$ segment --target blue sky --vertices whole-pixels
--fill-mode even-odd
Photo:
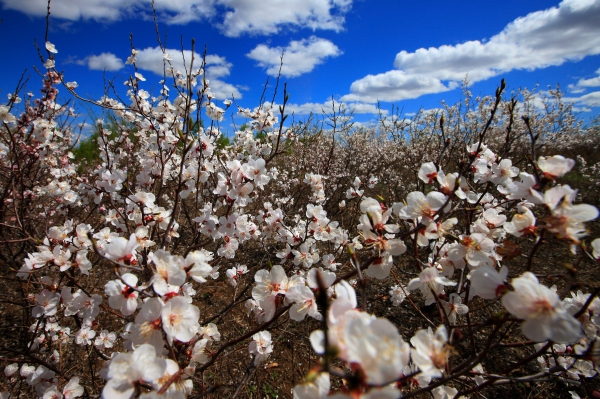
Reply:
[[[356,121],[365,122],[376,119],[377,101],[386,111],[394,104],[410,114],[421,108],[438,108],[442,99],[451,104],[461,98],[460,83],[467,74],[473,85],[473,94],[492,94],[501,78],[506,78],[509,90],[539,85],[539,91],[558,84],[586,119],[600,113],[600,0],[566,0],[562,2],[543,0],[506,0],[501,3],[462,0],[446,1],[306,0],[155,0],[161,34],[175,66],[182,65],[179,54],[182,44],[189,52],[192,38],[196,39],[196,52],[201,54],[206,46],[209,57],[206,71],[217,99],[234,98],[240,106],[250,108],[257,107],[267,76],[270,80],[268,95],[270,100],[281,55],[284,51],[283,82],[287,82],[292,111],[300,118],[331,106],[331,97],[355,109]],[[65,73],[65,81],[78,81],[77,93],[98,99],[103,93],[103,76],[114,80],[118,89],[124,92],[123,84],[133,72],[133,66],[124,64],[131,51],[129,36],[133,33],[133,43],[139,51],[137,66],[146,79],[140,86],[158,96],[163,67],[163,56],[158,48],[149,0],[52,0],[49,39],[57,48],[56,69]],[[0,0],[0,33],[4,39],[4,62],[0,64],[0,89],[5,95],[12,91],[24,70],[31,76],[27,89],[39,93],[39,80],[33,66],[43,69],[34,45],[34,38],[43,48],[47,0]]]

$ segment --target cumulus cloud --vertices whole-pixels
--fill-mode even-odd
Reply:
[[[111,71],[118,71],[124,67],[124,62],[114,54],[109,52],[105,52],[98,55],[89,56],[81,60],[74,61],[75,64],[88,66],[87,67],[92,70]]]
[[[296,77],[312,71],[317,65],[322,63],[327,57],[336,57],[342,53],[337,46],[328,40],[311,36],[310,38],[297,41],[291,41],[289,45],[285,47],[269,47],[264,44],[260,44],[248,53],[247,57],[257,61],[259,66],[266,68],[269,75],[276,76],[278,75],[281,63],[281,55],[283,54],[283,64],[281,67],[281,75],[288,77]]]
[[[467,72],[473,81],[481,80],[516,69],[527,69],[531,70],[556,65],[560,65],[569,60],[579,60],[589,55],[600,54],[600,2],[592,0],[564,0],[559,6],[529,14],[512,22],[500,33],[494,36],[488,42],[472,41],[453,46],[442,46],[438,48],[420,49],[412,53],[401,51],[396,57],[394,66],[411,74],[417,73],[445,80],[461,80]]]
[[[569,85],[569,90],[573,93],[579,93],[586,92],[587,88],[594,87],[600,87],[600,68],[595,72],[597,76],[592,78],[584,78],[580,79],[576,84]]]
[[[217,12],[215,8],[215,0],[155,0],[154,4],[159,18],[169,24],[178,24],[182,25],[191,22],[209,18],[215,16]],[[143,10],[149,10],[148,4],[151,2],[146,0],[147,4],[143,5]]]
[[[325,113],[331,114],[334,106],[336,113],[341,110],[345,110],[347,115],[351,113],[356,114],[376,114],[388,115],[388,110],[379,110],[376,105],[357,102],[351,102],[337,101],[333,102],[331,100],[321,103],[312,103],[296,104],[290,103],[286,104],[285,113],[287,114],[302,115],[311,115],[309,114],[321,115]],[[273,104],[273,110],[279,110],[279,104]]]
[[[583,110],[591,108],[600,107],[600,91],[595,91],[583,95],[579,97],[566,97],[562,99],[565,101],[574,103],[578,110]]]
[[[228,36],[236,37],[244,33],[259,34],[271,34],[278,33],[282,26],[288,25],[308,28],[314,30],[321,29],[338,31],[342,30],[344,21],[344,14],[351,6],[353,0],[287,0],[283,2],[279,0],[218,0],[223,5],[228,9],[222,23],[223,32]]]
[[[343,28],[344,16],[351,6],[352,0],[269,0],[155,0],[154,4],[160,20],[170,24],[186,24],[190,22],[206,19],[214,20],[226,36],[236,37],[246,33],[255,34],[276,34],[285,26],[292,26],[314,30],[321,29],[339,31]],[[74,21],[82,19],[110,22],[126,18],[151,18],[151,0],[60,0],[52,3],[52,17]],[[17,10],[33,16],[46,16],[47,0],[0,0],[5,9]]]
[[[370,75],[354,82],[351,87],[351,94],[343,98],[371,102],[378,100],[395,101],[410,98],[415,98],[426,93],[437,93],[452,89],[468,75],[470,82],[481,81],[514,70],[522,69],[531,70],[560,65],[568,61],[576,61],[590,55],[600,54],[600,2],[593,0],[564,0],[559,6],[531,13],[508,24],[502,31],[485,42],[476,40],[454,45],[418,49],[414,52],[402,51],[396,55],[394,65],[396,70],[376,75]]]
[[[408,74],[400,70],[393,70],[382,74],[373,75],[369,75],[352,83],[350,90],[352,93],[342,97],[342,101],[355,101],[374,102],[381,101],[392,102],[407,99],[413,99],[426,94],[437,93],[452,90],[458,86],[458,82],[449,82],[447,86],[438,79],[416,74]]]
[[[52,2],[51,7],[52,17],[74,21],[81,20],[92,20],[106,22],[111,22],[126,18],[152,18],[151,0],[62,0]],[[155,8],[161,20],[171,24],[183,24],[215,15],[215,0],[154,0]],[[20,11],[33,16],[45,16],[47,9],[47,0],[0,0],[5,8]]]
[[[584,95],[578,98],[577,97],[576,103],[578,104],[582,104],[589,107],[600,107],[600,91],[596,91]]]
[[[64,0],[52,2],[51,7],[52,16],[57,18],[70,20],[89,19],[107,21],[114,21],[120,19],[122,15],[132,9],[135,0]],[[45,16],[47,11],[48,2],[45,0],[1,0],[4,8],[20,11],[26,14],[34,16]]]
[[[173,49],[166,49],[164,54],[159,47],[149,47],[138,52],[136,64],[139,69],[150,71],[162,76],[166,70],[167,76],[172,76],[170,69],[184,73],[192,68],[196,69],[202,66],[203,58],[201,54],[186,50],[182,51]],[[210,84],[211,90],[217,99],[231,98],[232,95],[238,99],[242,97],[239,89],[235,86],[219,79],[229,76],[232,65],[223,57],[216,55],[207,55],[205,69],[206,78],[210,80]],[[167,62],[166,58],[171,58]]]

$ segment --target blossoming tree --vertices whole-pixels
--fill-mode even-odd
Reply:
[[[2,397],[42,397],[167,398],[239,396],[256,371],[285,366],[286,381],[277,380],[280,395],[301,398],[400,398],[429,392],[436,398],[461,397],[516,381],[561,381],[585,395],[580,381],[598,374],[599,287],[581,278],[597,271],[600,243],[589,230],[599,215],[596,207],[581,200],[598,201],[597,157],[568,157],[584,144],[600,146],[595,130],[586,129],[563,107],[541,111],[530,108],[531,93],[523,92],[522,103],[503,97],[504,81],[494,96],[473,100],[467,92],[465,102],[435,114],[419,113],[411,122],[391,116],[372,129],[353,129],[344,110],[333,106],[331,130],[317,130],[313,124],[286,123],[287,91],[278,110],[264,104],[254,109],[236,109],[248,120],[247,129],[236,131],[231,145],[222,145],[220,124],[226,109],[237,106],[232,100],[216,103],[201,60],[191,60],[187,71],[174,71],[165,52],[165,76],[157,97],[144,90],[144,77],[136,71],[129,80],[126,102],[105,96],[93,103],[116,117],[110,130],[101,119],[96,122],[98,159],[82,168],[72,154],[77,134],[61,122],[73,111],[58,101],[59,88],[81,100],[76,85],[55,69],[56,46],[46,41],[42,97],[22,94],[20,86],[0,110],[0,246],[5,312],[10,315],[12,336],[1,339],[0,358],[5,364]],[[561,180],[571,173],[589,177],[583,192]],[[285,352],[312,365],[284,364]],[[486,359],[507,357],[516,360],[493,366]],[[538,367],[529,374],[517,373],[524,365]],[[127,62],[135,67],[137,50],[133,49]],[[226,363],[227,377],[216,376]],[[561,130],[549,129],[561,118]]]

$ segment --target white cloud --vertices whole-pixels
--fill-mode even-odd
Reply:
[[[236,37],[246,33],[255,34],[276,34],[285,26],[292,26],[314,30],[321,29],[339,31],[343,29],[344,15],[351,6],[353,0],[184,0],[155,0],[155,6],[159,19],[169,24],[186,24],[192,21],[207,19],[215,20],[226,36]],[[151,18],[151,0],[56,0],[51,3],[52,17],[74,21],[82,19],[111,22],[126,18]],[[47,0],[0,0],[5,9],[17,10],[33,16],[46,16]]]
[[[277,76],[279,72],[281,61],[281,56],[283,52],[283,64],[281,67],[281,72],[282,76],[291,77],[296,77],[312,71],[317,65],[322,63],[327,57],[336,57],[342,53],[337,46],[328,40],[311,36],[310,38],[297,41],[291,41],[289,45],[284,48],[280,47],[269,47],[265,44],[261,44],[256,47],[247,54],[248,57],[258,62],[258,65],[267,69],[267,73],[272,76]]]
[[[563,101],[572,102],[579,107],[600,107],[600,91],[596,91],[577,97],[565,97]]]
[[[185,74],[186,68],[188,72],[191,65],[194,70],[202,66],[203,59],[201,54],[187,50],[182,51],[173,49],[166,49],[164,54],[159,47],[149,47],[138,52],[136,64],[138,68],[153,72],[158,75],[163,76],[165,71],[165,64],[167,68],[167,76],[172,76],[169,72],[169,67],[180,71]],[[242,97],[239,89],[235,86],[219,79],[229,76],[232,65],[223,57],[216,55],[207,55],[205,68],[206,78],[210,80],[210,86],[211,90],[217,99],[231,98],[232,95],[238,99]],[[171,56],[170,65],[165,62],[165,54]]]
[[[589,55],[600,54],[600,2],[587,0],[564,0],[559,6],[529,14],[512,22],[500,33],[494,36],[488,42],[472,41],[453,46],[442,46],[438,48],[420,49],[413,53],[402,51],[395,57],[395,67],[411,74],[417,73],[445,80],[461,80],[468,72],[470,80],[477,81],[516,69],[526,69],[531,70],[556,65],[560,65],[569,60],[579,60]]]
[[[154,4],[157,10],[159,18],[169,24],[178,24],[182,25],[187,23],[212,17],[216,15],[215,0],[155,0]],[[150,6],[146,5],[142,8],[148,10]]]
[[[170,72],[170,67],[185,74],[189,69],[191,64],[195,70],[202,66],[203,58],[201,54],[187,50],[183,51],[172,49],[166,49],[164,55],[160,47],[150,47],[138,51],[136,65],[139,69],[152,72],[160,76],[164,76],[165,70],[165,64],[167,68],[166,72],[167,76],[173,76]],[[221,78],[229,76],[232,65],[223,57],[216,55],[206,55],[205,73],[206,77],[210,82],[210,89],[216,99],[229,99],[233,96],[237,99],[241,99],[242,95],[240,91],[243,88],[224,82]],[[89,56],[83,59],[77,60],[70,59],[65,62],[85,66],[93,70],[99,70],[116,71],[122,69],[125,65],[123,61],[111,53],[103,53],[99,55]],[[165,62],[165,53],[171,57],[170,65]]]
[[[151,0],[61,0],[51,2],[51,12],[53,17],[74,21],[81,20],[93,20],[107,22],[111,22],[126,18],[152,18]],[[161,20],[171,24],[183,24],[215,15],[215,0],[155,0],[155,8]],[[0,0],[5,8],[20,11],[32,16],[45,16],[47,11],[47,0]]]
[[[93,70],[110,71],[117,71],[123,68],[124,64],[122,60],[112,53],[105,52],[98,55],[94,55],[86,57],[82,60],[75,61],[76,64],[81,65],[86,65],[89,69]]]
[[[577,84],[577,86],[584,87],[598,87],[600,86],[600,69],[595,72],[599,75],[593,78],[587,79],[580,79]]]
[[[134,4],[139,2],[132,0],[61,0],[51,2],[51,12],[53,17],[75,21],[81,19],[91,19],[101,21],[114,21],[120,19],[122,15],[132,9]],[[5,9],[10,9],[20,11],[32,16],[45,16],[47,11],[48,4],[47,0],[1,0]]]
[[[312,103],[296,104],[290,103],[286,104],[285,114],[304,115],[314,114],[317,115],[323,115],[324,113],[331,114],[334,106],[336,113],[340,111],[340,109],[345,109],[348,116],[352,112],[355,114],[379,114],[380,111],[375,104],[368,104],[356,102],[333,102],[329,100],[322,103]],[[279,107],[279,104],[273,104],[273,109],[278,111]],[[387,115],[389,111],[381,109],[382,115]]]
[[[278,33],[282,26],[288,25],[309,28],[313,30],[321,29],[338,31],[342,30],[344,19],[344,14],[350,7],[353,0],[224,0],[218,0],[218,2],[230,10],[226,12],[222,25],[223,32],[228,36],[236,37],[244,33],[259,34],[271,34]]]
[[[600,68],[595,72],[597,76],[592,78],[586,79],[581,79],[575,84],[569,85],[569,89],[571,93],[581,93],[586,91],[586,88],[593,87],[600,87]]]
[[[352,93],[343,98],[372,102],[377,100],[390,101],[397,101],[408,98],[415,98],[424,94],[442,92],[456,87],[458,82],[467,76],[471,82],[481,81],[514,70],[522,69],[531,70],[560,65],[568,61],[576,61],[590,55],[600,54],[600,0],[564,0],[559,6],[532,13],[517,19],[506,26],[503,31],[484,42],[475,40],[460,44],[418,49],[414,52],[402,51],[396,55],[394,65],[397,70],[375,75],[370,75],[354,82],[351,87]]]
[[[455,82],[450,82],[447,86],[438,79],[420,75],[411,75],[399,70],[393,70],[382,74],[374,75],[369,75],[352,83],[351,88],[351,93],[340,98],[345,101],[362,101],[371,103],[381,101],[392,102],[407,99],[411,99],[419,97],[426,94],[438,93],[454,89],[459,85]]]
[[[383,109],[378,109],[377,105],[372,104],[360,103],[348,103],[347,106],[348,109],[353,110],[354,114],[373,114],[378,115],[380,114],[386,116],[390,111]]]

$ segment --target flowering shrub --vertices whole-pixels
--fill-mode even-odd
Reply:
[[[377,129],[355,129],[340,108],[329,115],[331,129],[323,130],[310,123],[286,124],[287,92],[278,111],[265,104],[253,110],[237,108],[248,119],[247,128],[236,132],[230,145],[223,145],[219,122],[233,102],[216,103],[201,65],[167,73],[158,98],[143,89],[145,78],[137,72],[129,79],[126,104],[105,96],[95,104],[115,116],[110,130],[101,119],[96,122],[98,158],[79,165],[72,152],[77,136],[62,120],[72,111],[57,101],[58,86],[77,97],[76,85],[54,69],[55,46],[48,42],[41,99],[27,94],[22,112],[18,113],[19,89],[0,110],[1,260],[7,335],[0,348],[5,374],[3,398],[34,395],[38,397],[173,398],[238,395],[256,370],[275,368],[284,349],[313,365],[287,364],[290,381],[277,380],[279,394],[301,398],[399,398],[429,392],[437,398],[466,396],[514,381],[561,381],[581,390],[580,381],[598,374],[599,286],[580,277],[595,274],[600,254],[600,240],[589,234],[599,209],[581,200],[598,201],[597,154],[578,150],[599,147],[597,132],[582,128],[556,91],[544,111],[531,108],[532,92],[522,92],[522,101],[503,99],[504,82],[493,97],[473,99],[467,91],[465,102],[433,113],[421,112],[411,120],[383,116]],[[561,181],[570,174],[580,176],[581,191]],[[229,378],[215,376],[226,361]],[[135,48],[127,62],[136,66]]]

